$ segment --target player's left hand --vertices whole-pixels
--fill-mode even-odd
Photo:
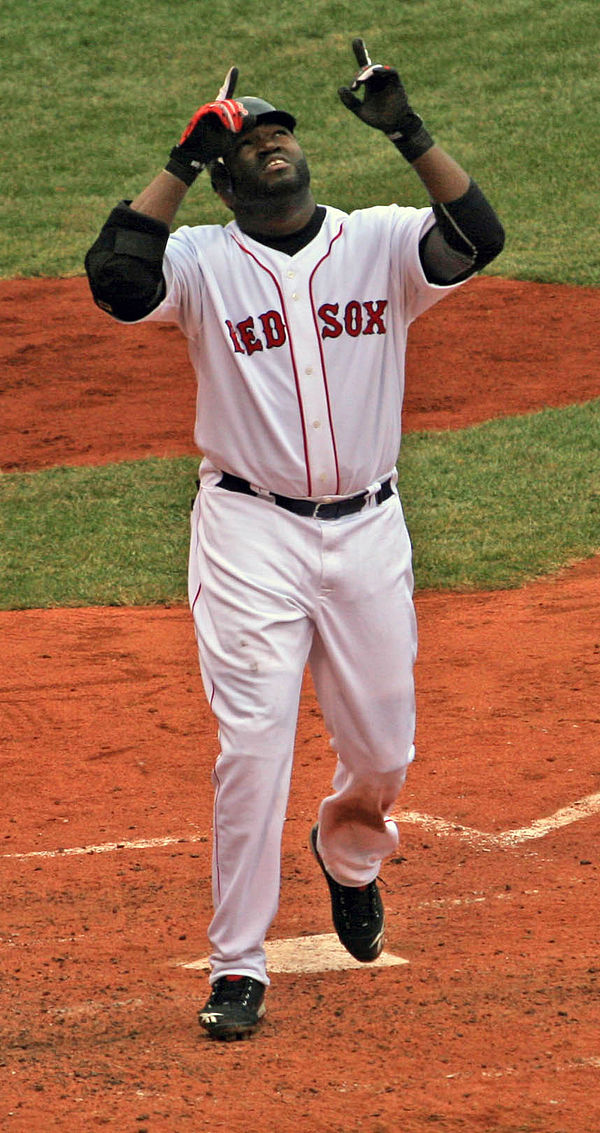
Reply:
[[[387,134],[391,133],[398,129],[410,108],[406,92],[396,69],[382,64],[372,63],[363,39],[355,38],[352,44],[355,56],[360,68],[349,87],[340,87],[338,93],[341,100],[347,108],[368,125]],[[361,101],[354,93],[360,90],[365,93]]]
[[[355,56],[360,68],[350,87],[340,87],[338,93],[342,103],[361,120],[371,127],[380,130],[390,137],[408,160],[414,160],[419,154],[412,155],[418,135],[422,135],[422,147],[416,142],[422,154],[434,143],[425,130],[420,116],[416,114],[409,102],[407,93],[396,69],[387,65],[372,63],[363,39],[355,38],[352,44]],[[361,88],[364,92],[362,100],[356,94]]]

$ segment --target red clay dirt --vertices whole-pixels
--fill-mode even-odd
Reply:
[[[177,456],[194,452],[193,435],[195,387],[184,339],[175,326],[119,326],[93,305],[86,279],[0,281],[0,309],[2,382],[0,392],[0,468],[6,471],[47,467],[59,464],[90,464],[152,456]],[[416,320],[410,332],[404,430],[457,428],[488,419],[585,401],[598,396],[598,321],[600,305],[598,291],[480,277]]]
[[[600,1128],[598,962],[600,557],[558,575],[506,593],[416,594],[420,630],[418,755],[398,807],[402,850],[382,870],[389,925],[387,949],[410,960],[406,966],[313,974],[274,974],[262,1030],[247,1044],[216,1045],[198,1033],[196,1011],[206,995],[206,975],[181,966],[205,955],[210,905],[211,766],[218,749],[214,725],[201,693],[191,621],[185,608],[0,611],[5,669],[1,684],[4,811],[0,1084],[0,1127],[10,1133],[107,1128],[123,1133],[206,1131],[297,1133],[594,1133]],[[83,280],[0,283],[0,314],[3,320],[2,465],[4,470],[192,452],[193,385],[180,338],[168,328],[116,328],[91,307]],[[597,292],[479,278],[413,327],[406,418],[407,428],[444,428],[599,396]],[[333,759],[308,675],[300,709],[295,772],[284,839],[281,905],[272,939],[331,932],[327,895],[306,843],[318,801],[329,786]]]

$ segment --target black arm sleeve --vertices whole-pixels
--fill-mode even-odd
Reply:
[[[494,210],[476,183],[472,181],[464,195],[454,201],[443,203],[436,202],[432,205],[437,223],[421,240],[419,249],[422,267],[429,282],[441,285],[458,282],[480,270],[498,255],[504,247],[504,229]]]
[[[131,209],[128,201],[122,201],[112,211],[85,258],[85,267],[94,300],[98,306],[124,322],[134,322],[148,315],[164,298],[166,288],[162,268],[163,255],[169,235],[169,226],[162,222]]]

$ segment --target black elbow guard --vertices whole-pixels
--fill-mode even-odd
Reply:
[[[169,225],[131,209],[128,202],[122,201],[111,212],[99,235],[85,256],[85,268],[94,300],[99,307],[125,322],[134,322],[146,316],[163,300],[166,288],[162,268],[163,257],[169,234]]]
[[[503,249],[505,236],[503,227],[496,214],[477,184],[472,180],[465,194],[454,201],[444,203],[434,202],[433,209],[437,223],[447,244],[457,251],[470,256],[472,260],[471,272],[478,271],[496,257]]]

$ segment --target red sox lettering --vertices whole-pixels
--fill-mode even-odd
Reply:
[[[388,300],[382,299],[375,301],[365,301],[361,303],[356,300],[351,300],[346,304],[343,314],[339,311],[339,303],[324,303],[319,307],[318,314],[323,323],[321,334],[322,339],[339,337],[344,332],[352,337],[357,337],[361,335],[382,334],[386,333],[384,318]]]
[[[350,300],[342,310],[338,302],[326,302],[319,307],[317,312],[320,328],[320,334],[323,339],[337,338],[343,334],[356,338],[362,335],[386,334],[385,315],[388,301],[384,299],[366,301]],[[263,350],[283,346],[287,340],[286,326],[279,311],[271,309],[256,317],[250,315],[236,324],[226,319],[227,330],[235,353],[250,355]]]
[[[285,343],[287,335],[285,325],[281,315],[278,311],[271,309],[258,317],[261,329],[257,328],[255,319],[250,315],[235,326],[230,319],[225,321],[232,343],[234,352],[250,355],[256,352],[281,346]],[[262,339],[255,336],[262,332]]]

